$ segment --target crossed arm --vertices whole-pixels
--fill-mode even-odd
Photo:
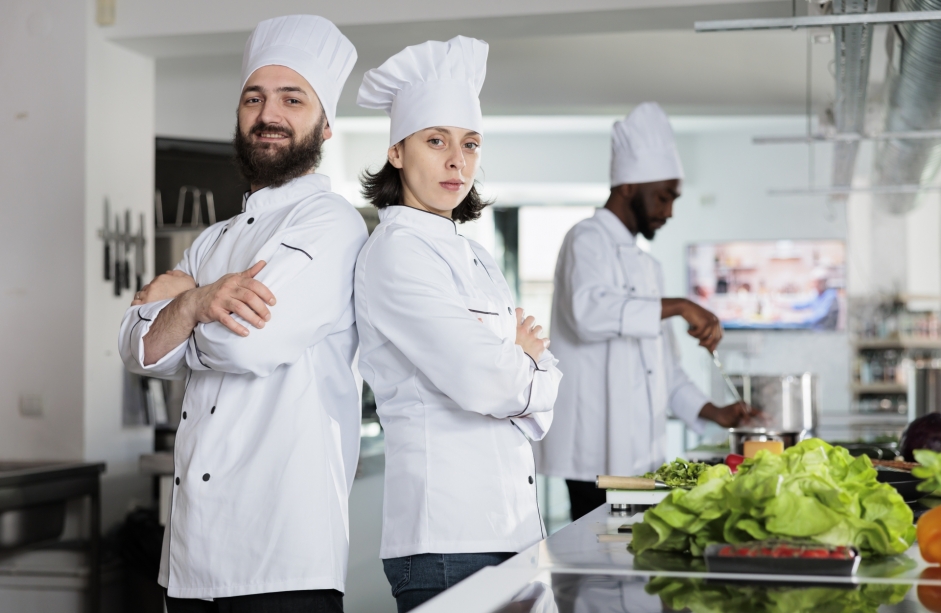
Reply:
[[[186,340],[199,323],[219,322],[233,332],[243,337],[249,336],[249,330],[237,322],[231,315],[236,314],[260,330],[271,317],[268,307],[276,304],[276,299],[266,286],[253,278],[265,267],[265,261],[259,261],[247,271],[225,275],[212,284],[198,287],[194,279],[183,271],[170,271],[157,277],[136,294],[132,306],[163,300],[171,300],[168,306],[161,310],[144,338],[144,366],[153,365]]]

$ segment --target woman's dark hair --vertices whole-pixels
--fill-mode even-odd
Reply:
[[[373,174],[366,169],[360,177],[361,193],[371,204],[380,209],[391,205],[404,204],[401,172],[387,160],[383,167]],[[475,182],[465,198],[452,212],[452,220],[458,223],[473,221],[479,218],[483,209],[492,202],[482,200],[477,190]]]

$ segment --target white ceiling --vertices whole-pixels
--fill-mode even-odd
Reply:
[[[444,40],[458,33],[482,38],[491,44],[487,78],[481,97],[485,115],[620,115],[644,100],[660,101],[673,115],[764,115],[804,113],[807,101],[807,50],[812,54],[810,86],[814,113],[826,107],[833,99],[833,43],[808,43],[808,31],[768,31],[695,34],[691,24],[700,19],[790,15],[794,7],[806,11],[806,0],[726,0],[725,4],[707,0],[620,0],[621,10],[615,0],[584,0],[591,10],[563,13],[554,4],[552,13],[508,16],[487,14],[472,18],[380,23],[369,22],[369,16],[341,27],[357,47],[359,58],[341,98],[338,113],[343,116],[375,114],[355,106],[356,91],[364,73],[407,45],[430,39]],[[229,30],[198,33],[143,28],[131,36],[131,26],[116,30],[112,40],[157,58],[158,130],[162,104],[175,107],[164,112],[184,111],[211,123],[220,112],[229,126],[239,85],[240,54],[249,30],[238,30],[242,20],[229,19]],[[877,44],[873,52],[876,66],[884,52]],[[143,0],[129,0],[138,9]]]

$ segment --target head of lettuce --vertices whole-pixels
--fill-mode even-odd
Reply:
[[[675,490],[661,503],[646,511],[643,522],[634,525],[632,547],[635,554],[649,549],[684,552],[699,556],[712,543],[737,543],[768,538],[806,539],[825,544],[855,546],[864,557],[899,554],[908,549],[916,539],[912,511],[893,487],[877,481],[876,472],[867,456],[853,458],[843,447],[834,447],[819,439],[808,439],[776,455],[761,450],[753,459],[745,460],[734,477],[724,465],[714,466],[700,476],[697,486],[690,490]]]

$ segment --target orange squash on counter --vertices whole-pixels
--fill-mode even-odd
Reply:
[[[918,519],[916,530],[916,535],[920,551],[922,556],[926,562],[933,564],[941,563],[941,507],[937,507],[927,512]]]
[[[919,603],[929,611],[936,613],[941,613],[941,586],[931,585],[919,584],[917,588],[917,595]],[[919,578],[925,580],[941,580],[941,567],[928,567],[920,574]]]

